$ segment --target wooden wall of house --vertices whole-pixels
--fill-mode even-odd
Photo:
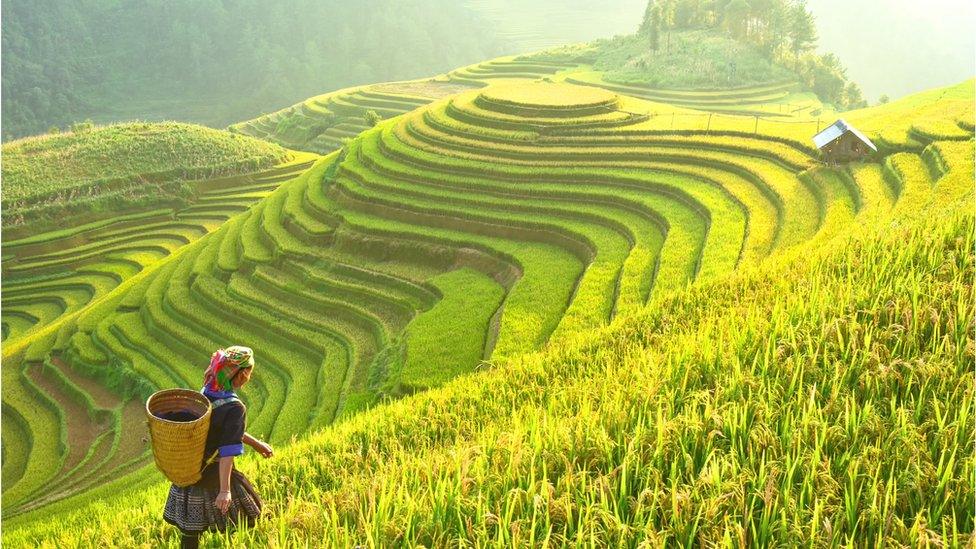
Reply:
[[[862,142],[852,132],[845,132],[842,136],[827,145],[822,149],[825,160],[836,162],[843,162],[860,159],[865,157],[871,152],[870,148]]]

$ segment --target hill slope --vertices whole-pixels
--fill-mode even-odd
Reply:
[[[237,544],[272,539],[283,545],[451,545],[461,542],[504,545],[586,543],[609,546],[723,544],[965,544],[973,531],[973,459],[969,451],[973,426],[973,306],[959,297],[973,294],[972,142],[945,159],[949,170],[889,223],[873,222],[839,241],[721,280],[655,296],[649,306],[597,332],[584,332],[544,351],[497,364],[491,371],[463,377],[441,388],[369,411],[284,450],[272,461],[242,463],[270,503],[271,516],[254,530],[235,533]],[[165,495],[162,484],[141,497],[130,494],[53,520],[4,528],[5,543],[13,545],[94,543],[107,536],[124,545],[155,544],[172,535],[157,516]]]
[[[63,504],[25,514],[26,518],[76,506],[80,498],[111,494],[115,477],[132,487],[144,486],[155,476],[147,466],[147,448],[130,438],[141,429],[140,399],[155,387],[198,384],[200,359],[227,338],[247,340],[262,350],[263,373],[247,391],[251,432],[278,442],[318,429],[373,404],[388,394],[399,395],[438,385],[474,367],[478,358],[497,361],[575,338],[575,334],[639,312],[673,290],[828,243],[857,226],[919,214],[972,193],[972,101],[972,82],[936,93],[960,98],[943,104],[920,97],[857,113],[859,122],[907,128],[887,142],[886,158],[837,170],[817,168],[808,141],[811,119],[759,126],[756,117],[726,116],[723,127],[710,126],[713,115],[569,84],[545,82],[516,84],[521,78],[443,98],[426,107],[378,125],[298,177],[291,176],[265,198],[209,234],[127,280],[100,301],[4,348],[4,437],[15,458],[3,461],[5,518],[63,499]],[[942,127],[923,143],[909,135],[921,105],[930,105],[923,125]]]
[[[178,186],[188,180],[233,175],[268,167],[288,159],[289,154],[281,147],[244,136],[194,125],[177,123],[129,123],[83,129],[73,133],[47,135],[8,142],[3,144],[3,224],[5,231],[20,229],[29,222],[32,235],[55,222],[62,229],[72,213],[115,212],[142,204],[163,203],[184,197],[187,193]]]
[[[9,0],[3,4],[3,139],[22,137],[89,118],[101,123],[135,119],[163,120],[178,119],[220,127],[324,90],[388,79],[413,78],[502,53],[490,25],[457,2],[441,0],[416,0],[409,2],[383,0],[355,3],[292,0],[287,2],[174,0],[162,3],[148,2],[124,3],[108,0],[93,0],[80,4],[58,0]]]

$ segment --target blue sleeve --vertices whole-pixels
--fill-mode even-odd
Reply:
[[[238,456],[244,454],[243,439],[246,412],[244,406],[238,403],[233,405],[233,408],[229,409],[224,419],[217,447],[219,457],[225,457]]]
[[[219,457],[225,457],[238,456],[244,453],[243,443],[234,444],[226,445],[218,447],[218,453]]]

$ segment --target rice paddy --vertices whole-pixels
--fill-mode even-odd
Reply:
[[[269,502],[270,517],[253,530],[235,533],[235,542],[280,545],[737,545],[923,543],[965,546],[973,531],[971,431],[972,290],[972,87],[967,84],[843,115],[883,143],[881,155],[843,167],[824,166],[812,145],[817,105],[772,116],[765,107],[798,98],[792,82],[725,91],[652,90],[607,82],[578,58],[532,56],[479,63],[431,80],[340,90],[236,126],[232,130],[327,156],[300,158],[268,171],[201,182],[193,203],[177,210],[143,212],[4,243],[4,544],[15,546],[90,545],[107,538],[118,544],[154,546],[172,539],[158,512],[165,494],[142,437],[141,401],[156,388],[199,386],[202,363],[214,348],[240,341],[258,349],[260,372],[244,391],[250,432],[283,448],[275,461],[243,463]],[[367,126],[368,109],[381,117]]]

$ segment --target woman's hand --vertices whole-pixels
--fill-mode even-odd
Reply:
[[[273,449],[270,445],[263,441],[257,440],[253,446],[254,449],[264,457],[268,458],[272,457],[273,453]]]
[[[271,446],[265,442],[257,439],[245,432],[242,438],[243,443],[247,444],[264,457],[269,459],[273,454],[273,450]]]
[[[220,491],[215,501],[215,506],[221,513],[226,515],[228,513],[231,503],[232,499],[230,491]]]

